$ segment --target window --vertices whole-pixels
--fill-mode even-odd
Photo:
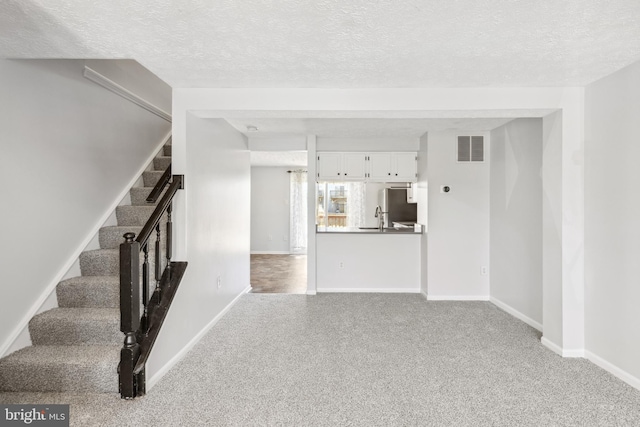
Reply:
[[[316,222],[317,226],[332,227],[360,227],[364,222],[364,215],[365,205],[364,201],[365,193],[365,184],[362,182],[318,182],[317,187]]]

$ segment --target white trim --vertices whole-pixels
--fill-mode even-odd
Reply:
[[[309,295],[315,295],[318,293],[314,290],[307,290],[306,294]]]
[[[144,99],[89,67],[85,65],[84,69],[83,76],[89,80],[126,99],[167,121],[171,123],[172,121],[172,116],[168,113]]]
[[[318,288],[317,291],[319,293],[420,293],[420,289],[412,288]]]
[[[585,356],[585,352],[584,349],[564,349],[549,340],[543,336],[541,339],[541,344],[562,357],[571,358],[581,358]]]
[[[442,295],[431,295],[427,294],[426,296],[428,301],[489,301],[489,296],[485,295],[475,295],[477,296],[471,295],[454,295],[450,296]]]
[[[249,285],[238,295],[217,315],[193,338],[172,358],[159,370],[151,377],[146,382],[147,391],[154,387],[166,373],[174,367],[205,335],[237,302],[241,297],[251,291],[251,286]]]
[[[562,348],[557,345],[546,338],[546,337],[542,336],[541,339],[541,344],[560,356],[563,356]]]
[[[591,362],[615,376],[636,389],[640,391],[640,378],[634,376],[626,371],[611,363],[607,361],[601,357],[589,351],[585,350],[585,357]]]
[[[527,316],[510,306],[498,299],[494,297],[490,297],[489,301],[504,311],[520,320],[541,332],[543,331],[543,325]]]
[[[585,356],[585,350],[583,349],[564,349],[563,352],[563,357],[572,358],[584,358]]]
[[[28,327],[28,323],[38,312],[42,306],[52,294],[59,283],[78,259],[80,255],[92,241],[103,226],[140,177],[162,148],[168,141],[171,137],[171,130],[167,135],[138,170],[131,181],[126,185],[124,189],[114,200],[103,216],[97,221],[87,234],[85,238],[82,242],[54,277],[31,307],[26,311],[24,316],[14,329],[0,348],[0,357],[4,357],[13,344],[17,340],[24,329]]]
[[[262,254],[281,255],[288,255],[292,254],[288,251],[250,251],[250,254]]]

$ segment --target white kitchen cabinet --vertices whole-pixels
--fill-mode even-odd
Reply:
[[[417,179],[417,154],[414,152],[399,152],[395,153],[369,153],[369,168],[368,177],[370,181],[387,182],[415,182]]]
[[[355,152],[323,152],[318,154],[317,161],[317,179],[321,181],[348,181],[352,180],[378,182],[417,182],[417,152],[383,152],[377,153]]]
[[[392,153],[392,163],[395,162],[395,177],[397,181],[408,182],[413,182],[417,181],[417,155],[415,152],[409,153]]]
[[[328,153],[319,153],[317,166],[318,176],[318,180],[346,181],[351,180],[365,180],[366,176],[366,153]]]

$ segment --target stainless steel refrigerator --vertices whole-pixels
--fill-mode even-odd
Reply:
[[[401,223],[407,225],[414,225],[417,221],[417,203],[409,203],[407,197],[407,188],[385,188],[380,190],[378,199],[379,205],[384,215],[385,222],[384,227],[393,227],[395,223]]]

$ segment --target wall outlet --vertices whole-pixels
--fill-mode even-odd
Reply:
[[[482,266],[481,269],[481,275],[487,275],[487,270],[488,270],[486,266]]]
[[[273,237],[270,233],[268,236],[268,241],[272,241],[273,239]]]
[[[344,268],[344,263],[342,262],[339,263],[339,268]]]
[[[287,241],[288,240],[288,236],[287,235],[283,235],[282,237],[283,241]]]
[[[217,279],[217,287],[219,290],[222,286],[221,276],[218,276]]]

